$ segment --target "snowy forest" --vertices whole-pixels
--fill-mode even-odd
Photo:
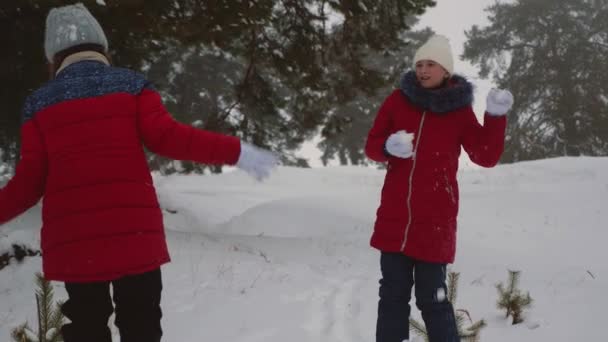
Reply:
[[[107,29],[112,63],[144,72],[162,93],[167,107],[178,120],[202,128],[233,135],[281,153],[283,165],[307,166],[310,161],[294,154],[304,142],[317,136],[323,164],[335,159],[342,165],[364,165],[370,163],[363,153],[364,139],[382,100],[395,86],[401,73],[409,68],[414,49],[431,35],[432,28],[413,29],[420,15],[436,4],[430,0],[212,1],[110,0],[84,2]],[[480,67],[480,76],[514,92],[516,120],[510,120],[503,163],[563,156],[605,156],[608,152],[608,74],[603,72],[608,56],[608,8],[603,0],[568,0],[560,1],[538,0],[497,3],[486,8],[490,24],[484,27],[472,26],[467,31],[463,59]],[[59,5],[62,1],[30,0],[24,1],[4,1],[0,6],[1,43],[4,48],[2,78],[7,85],[0,94],[3,110],[0,123],[0,144],[3,162],[13,163],[17,157],[22,106],[26,96],[48,79],[42,45],[45,15],[51,7]],[[155,169],[168,173],[177,171],[169,161],[157,158],[150,161]],[[202,166],[184,162],[179,172],[201,171]]]
[[[70,342],[70,326],[89,314],[108,323],[94,335],[104,342],[126,340],[129,318],[160,320],[162,331],[147,322],[143,330],[164,341],[289,342],[384,342],[380,320],[393,310],[393,339],[405,342],[433,342],[453,324],[453,333],[463,342],[608,341],[605,312],[608,305],[607,220],[608,185],[608,0],[0,0],[0,105],[0,342]],[[47,63],[45,34],[47,17],[53,8],[82,2],[101,26],[109,44],[107,54],[70,63],[64,71],[83,65],[134,70],[148,81],[135,97],[153,97],[167,108],[164,123],[183,132],[221,133],[193,142],[168,129],[178,143],[173,145],[138,126],[125,138],[121,120],[107,119],[95,103],[78,97],[37,108],[38,121],[32,120],[32,95],[59,74]],[[444,116],[411,110],[405,74],[420,67],[415,55],[435,37],[449,38],[455,70],[434,92],[471,84],[470,93],[457,93],[472,101]],[[64,135],[47,115],[66,102],[104,120],[86,122],[67,110],[65,125],[83,124]],[[145,278],[127,294],[118,282],[134,275],[116,277],[111,266],[146,261]],[[104,283],[105,311],[81,306],[77,312],[75,290]],[[153,308],[125,314],[122,304],[149,293],[156,295]],[[428,307],[439,308],[455,321],[430,325]],[[394,125],[374,146],[372,127]],[[162,157],[152,149],[160,146],[186,147]],[[207,156],[210,164],[170,156]],[[413,72],[417,86],[433,77]],[[394,94],[407,106],[395,110]],[[444,278],[436,289],[431,272]],[[114,96],[112,105],[133,94]],[[399,305],[381,307],[389,297]],[[72,281],[78,271],[90,278]],[[394,113],[417,118],[409,122]],[[400,132],[403,140],[388,142]],[[413,132],[396,131],[400,124]],[[158,130],[167,128],[149,119]]]

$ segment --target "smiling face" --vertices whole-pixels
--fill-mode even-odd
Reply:
[[[439,64],[431,60],[419,60],[415,66],[417,79],[421,86],[425,88],[436,88],[440,86],[445,80],[449,78],[449,73]]]

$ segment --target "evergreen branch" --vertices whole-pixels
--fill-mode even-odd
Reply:
[[[521,42],[521,43],[512,44],[504,43],[501,46],[501,50],[514,50],[518,49],[525,48],[537,49],[539,47],[535,45],[530,43]]]
[[[62,336],[61,329],[53,328],[47,333],[47,342],[63,342]]]
[[[465,336],[460,336],[462,342],[478,342],[479,340],[479,335],[475,334],[469,334]]]
[[[28,326],[27,322],[12,331],[11,336],[15,342],[63,342],[61,330],[64,321],[64,317],[60,308],[62,303],[53,303],[53,288],[50,281],[45,280],[41,273],[36,273],[36,281],[38,288],[35,295],[38,324],[38,328],[36,332],[32,331]]]
[[[11,335],[12,339],[16,342],[34,342],[30,337],[31,333],[27,334],[30,330],[27,322],[23,324],[12,330]]]
[[[506,310],[506,314],[505,319],[512,315],[512,324],[517,324],[523,322],[522,315],[523,308],[530,306],[533,300],[528,292],[525,296],[522,295],[520,290],[517,288],[520,277],[520,271],[513,271],[509,270],[509,280],[508,289],[506,292],[502,284],[502,283],[495,285],[499,293],[499,298],[497,302],[497,309]]]
[[[504,309],[508,308],[509,304],[511,300],[509,294],[505,293],[501,293],[498,301],[497,302],[497,308],[500,309]]]
[[[465,309],[454,309],[455,320],[459,337],[461,337],[462,341],[469,342],[479,342],[479,331],[486,326],[484,319],[473,324],[473,321],[469,311]],[[452,305],[455,305],[457,288],[459,277],[459,273],[454,272],[450,272],[448,279],[448,287],[453,295],[451,298]],[[472,325],[466,329],[462,327],[467,319]],[[500,292],[501,287],[497,286]]]
[[[55,329],[48,342],[62,342],[61,328],[64,322],[64,316],[60,309],[63,303],[58,302],[55,310],[53,310],[49,324],[51,329]]]
[[[37,300],[39,304],[38,316],[39,324],[39,342],[47,342],[46,335],[47,331],[52,327],[48,324],[51,320],[51,316],[53,309],[53,290],[50,282],[45,279],[41,273],[37,273],[36,275],[39,288],[37,292]]]
[[[232,112],[235,107],[240,104],[243,100],[243,94],[248,84],[254,69],[257,61],[256,57],[257,49],[257,36],[255,28],[252,28],[251,33],[251,37],[249,53],[249,62],[243,79],[237,88],[237,92],[236,96],[237,98],[229,107],[225,109],[223,113],[219,115],[220,122],[225,121]]]
[[[458,331],[462,330],[462,327],[466,318],[464,315],[457,312],[455,315],[456,326],[457,326]]]
[[[39,295],[36,295],[36,305],[37,309],[38,325],[38,342],[42,342],[44,341],[43,336],[43,332],[41,316],[41,306],[40,299]]]
[[[474,332],[478,332],[483,328],[487,326],[485,320],[481,320],[475,323],[466,330],[468,330]]]
[[[499,295],[504,296],[502,295],[506,294],[506,292],[502,283],[498,283],[497,285],[496,283],[496,287],[499,293]]]
[[[457,297],[457,286],[460,274],[456,272],[449,272],[448,277],[448,300],[454,305],[455,305]]]
[[[424,325],[420,323],[416,320],[412,318],[409,319],[410,327],[410,331],[412,331],[417,334],[417,335],[422,337],[428,342],[428,334]]]
[[[472,320],[470,314],[467,310],[463,309],[459,309],[455,311],[462,313],[463,319],[466,317],[467,319],[468,317],[468,319],[472,324]]]
[[[533,300],[528,292],[525,297],[521,299],[520,304],[521,307],[528,307],[532,305]]]
[[[509,281],[508,292],[513,294],[516,289],[519,281],[519,276],[520,272],[519,271],[515,271],[509,270]]]

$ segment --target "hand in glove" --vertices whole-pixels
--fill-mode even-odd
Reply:
[[[271,172],[278,164],[278,159],[276,155],[270,151],[259,148],[244,142],[241,142],[241,150],[239,158],[236,164],[237,167],[243,170],[256,179],[256,180],[261,181],[269,176]]]
[[[512,106],[514,101],[513,96],[508,90],[495,89],[491,89],[487,96],[487,107],[486,111],[490,114],[496,116],[500,116],[505,115],[509,111]]]
[[[412,156],[413,152],[413,134],[409,133],[403,130],[397,132],[390,135],[387,140],[385,144],[385,149],[390,155],[401,158],[408,158]]]

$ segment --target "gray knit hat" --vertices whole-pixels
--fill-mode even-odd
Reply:
[[[108,42],[103,30],[98,22],[81,2],[77,4],[54,8],[49,12],[46,20],[45,43],[45,53],[48,61],[52,62],[54,55],[59,52],[74,46],[85,44],[97,44],[103,47],[106,52],[108,49]]]

